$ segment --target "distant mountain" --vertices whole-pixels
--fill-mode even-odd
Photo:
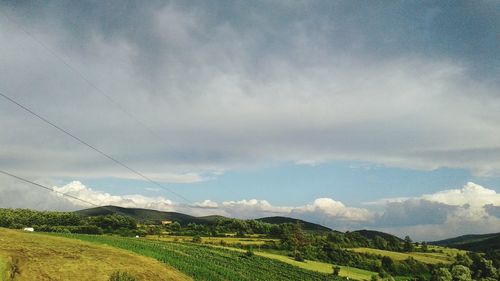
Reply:
[[[275,217],[267,217],[256,219],[260,221],[273,224],[296,223],[297,221],[301,223],[302,227],[304,230],[317,231],[331,231],[331,229],[327,227],[317,224],[298,219],[291,218],[287,217],[277,216],[273,216]]]
[[[197,217],[175,212],[167,212],[148,209],[136,208],[128,208],[113,206],[106,206],[102,207],[91,208],[77,211],[76,212],[85,216],[94,216],[114,214],[126,215],[134,218],[139,221],[176,221],[183,225],[191,223],[202,224],[208,224],[213,221],[214,221],[217,216]]]
[[[465,250],[476,251],[484,252],[488,250],[500,250],[500,233],[490,233],[492,234],[472,235],[465,235],[453,238],[432,242],[430,244],[449,247],[461,249]]]
[[[358,230],[356,231],[352,231],[355,232],[366,238],[370,239],[374,239],[376,235],[377,236],[378,236],[385,239],[385,240],[389,240],[394,239],[402,242],[404,240],[394,235],[383,232],[371,230]]]

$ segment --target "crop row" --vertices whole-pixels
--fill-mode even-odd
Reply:
[[[157,241],[112,236],[92,235],[68,234],[60,234],[63,236],[101,244],[106,244],[111,246],[128,250],[144,256],[152,257],[173,267],[197,280],[208,280],[212,281],[223,280],[277,280],[335,280],[334,276],[306,270],[281,262],[258,256],[247,256],[243,254],[225,249],[221,249],[192,243],[181,243]]]

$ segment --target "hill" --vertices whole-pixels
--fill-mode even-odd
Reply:
[[[183,225],[186,225],[190,223],[203,224],[207,224],[215,220],[215,216],[199,217],[192,216],[185,214],[174,212],[168,212],[148,209],[136,208],[127,208],[115,206],[105,206],[103,207],[98,207],[80,210],[75,212],[79,214],[86,216],[96,216],[114,214],[126,215],[134,218],[139,221],[164,221],[168,220],[172,221],[176,221]]]
[[[14,280],[21,281],[34,280],[43,281],[47,280],[58,281],[68,280],[77,281],[90,280],[107,281],[112,273],[117,270],[127,271],[139,279],[155,281],[166,280],[193,280],[181,272],[154,259],[138,255],[131,252],[103,245],[98,245],[91,243],[77,240],[34,233],[25,232],[0,228],[0,280],[12,280],[3,278],[5,274],[13,268],[12,264],[17,265],[19,269]]]
[[[378,236],[386,240],[396,240],[401,242],[404,241],[400,238],[394,235],[383,232],[371,230],[359,230],[355,231],[352,231],[359,234],[364,237],[369,239],[373,239],[377,236]]]
[[[148,209],[136,208],[127,208],[115,206],[106,206],[102,207],[98,207],[80,210],[75,212],[84,216],[96,216],[114,214],[126,215],[134,218],[140,221],[160,221],[165,220],[176,221],[183,225],[186,225],[190,223],[203,224],[209,224],[220,218],[224,219],[226,217],[217,215],[213,215],[198,217],[176,212],[168,212]],[[298,219],[277,216],[275,217],[270,217],[260,218],[256,220],[268,223],[274,224],[293,223],[300,222],[305,230],[316,231],[331,231],[331,229],[318,224],[313,223]]]
[[[260,221],[272,224],[276,224],[291,223],[293,224],[297,222],[297,221],[301,223],[302,227],[304,230],[317,231],[331,231],[331,229],[327,227],[317,224],[298,219],[286,217],[279,216],[276,216],[272,217],[267,217],[256,219]]]
[[[500,250],[500,233],[490,233],[492,234],[470,235],[465,235],[453,238],[432,242],[429,243],[433,245],[443,246],[465,250],[474,251],[479,251],[484,252],[490,250]]]

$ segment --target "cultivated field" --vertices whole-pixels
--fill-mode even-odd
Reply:
[[[16,281],[39,281],[50,280],[54,281],[61,280],[83,281],[84,280],[107,281],[114,270],[123,270],[129,272],[141,280],[150,280],[154,281],[167,280],[192,280],[190,278],[175,269],[153,259],[137,255],[130,252],[103,245],[99,245],[77,240],[34,233],[30,233],[0,228],[0,276],[12,268],[6,264],[15,262],[19,267],[20,274],[16,274]]]
[[[256,255],[248,257],[242,252],[213,246],[189,243],[156,241],[144,239],[125,238],[112,236],[102,236],[65,234],[64,236],[116,247],[126,249],[145,256],[151,257],[168,264],[192,277],[196,280],[208,280],[212,281],[225,280],[263,280],[267,281],[292,280],[336,280],[331,274],[325,274],[318,272],[303,269],[293,265],[272,259]]]
[[[416,260],[429,264],[436,264],[441,263],[446,264],[450,264],[454,262],[457,251],[445,251],[442,253],[433,253],[413,252],[407,253],[395,252],[377,249],[369,248],[352,248],[351,250],[356,252],[373,254],[383,256],[387,256],[395,260],[399,261],[408,259],[410,256]]]
[[[269,242],[279,243],[279,239],[268,238],[254,237],[201,237],[202,243],[209,244],[219,245],[223,244],[231,246],[236,245],[248,246],[249,245],[257,247],[266,243]],[[169,235],[165,236],[161,236],[151,235],[146,238],[153,240],[158,240],[172,242],[190,242],[193,237],[191,236],[171,236]]]

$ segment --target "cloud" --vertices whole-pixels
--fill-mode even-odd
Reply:
[[[3,11],[18,24],[1,17],[0,36],[2,43],[0,78],[1,90],[90,143],[147,175],[166,182],[193,182],[211,179],[212,172],[275,162],[310,164],[346,159],[391,166],[430,169],[445,167],[469,169],[479,175],[495,175],[500,173],[500,151],[495,140],[499,138],[498,89],[497,67],[498,49],[492,28],[498,20],[488,2],[481,2],[473,10],[437,3],[425,4],[417,10],[411,2],[380,7],[376,3],[362,6],[346,1],[336,2],[322,1],[306,4],[261,3],[256,5],[240,2],[222,6],[199,3],[161,2],[103,4],[99,2],[62,5],[55,1],[47,4],[2,3]],[[1,112],[0,163],[35,176],[77,178],[82,179],[109,176],[129,178],[131,174],[4,101],[0,105]],[[111,102],[18,28],[23,26],[116,102]],[[456,29],[456,20],[465,17],[469,19],[466,31]]]
[[[216,215],[246,219],[274,216],[286,216],[321,224],[337,230],[352,230],[365,228],[381,230],[401,236],[410,235],[417,240],[435,240],[464,234],[496,232],[500,231],[500,217],[498,213],[499,206],[490,202],[498,202],[500,195],[492,190],[470,182],[460,189],[450,189],[413,198],[383,199],[376,204],[377,208],[359,208],[346,205],[331,198],[319,198],[310,203],[297,206],[276,206],[265,200],[254,199],[216,202],[209,199],[189,204],[181,203],[159,196],[145,196],[137,194],[127,195],[115,195],[89,188],[77,180],[64,185],[52,187],[56,191],[71,195],[100,206],[109,205],[180,212],[197,216]],[[15,184],[7,179],[0,186],[0,190],[4,196],[0,197],[0,206],[18,208],[16,207],[54,210],[74,210],[91,207],[86,203],[45,191],[33,190],[30,186]]]
[[[372,226],[402,235],[410,234],[418,239],[439,239],[466,234],[496,232],[500,231],[500,217],[495,214],[500,201],[500,195],[496,191],[471,182],[469,182],[461,188],[444,190],[431,194],[427,194],[414,198],[405,198],[385,199],[378,201],[377,205],[384,207],[383,211],[378,213]]]

